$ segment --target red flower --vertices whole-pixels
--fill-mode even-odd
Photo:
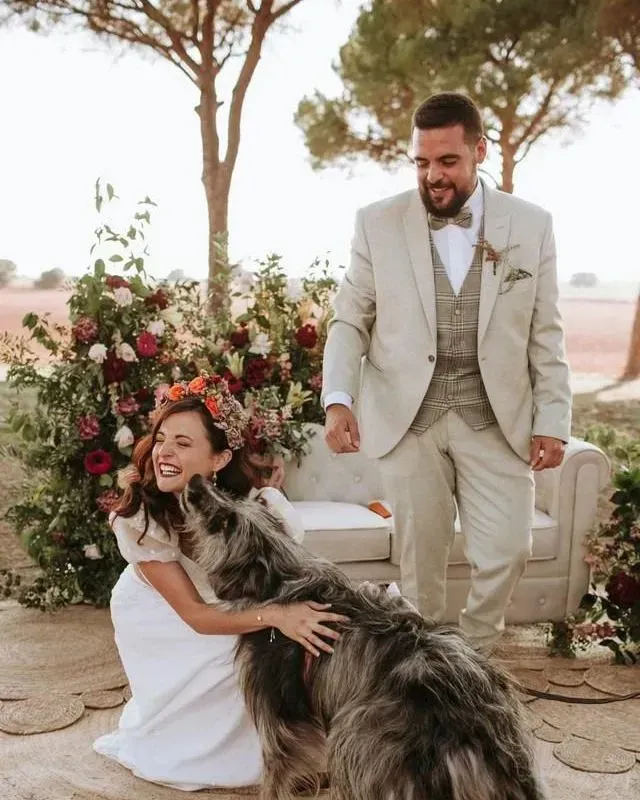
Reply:
[[[242,392],[244,388],[244,384],[241,378],[235,377],[232,372],[228,370],[224,373],[223,377],[227,384],[229,390],[231,394],[236,395]]]
[[[99,331],[99,327],[96,321],[90,317],[85,316],[79,318],[76,323],[72,328],[72,332],[77,341],[84,343],[90,343],[97,338]]]
[[[146,388],[144,387],[134,392],[134,396],[141,404],[147,400],[151,398],[151,392]]]
[[[98,418],[94,415],[89,415],[78,418],[77,425],[80,437],[83,440],[90,440],[95,438],[100,432],[100,427]]]
[[[84,466],[86,471],[92,475],[101,475],[109,472],[113,465],[113,461],[111,455],[104,450],[99,449],[88,452],[84,459]]]
[[[110,275],[106,277],[105,283],[108,287],[112,289],[123,288],[130,288],[130,283],[126,280],[119,276]]]
[[[166,397],[171,401],[179,401],[185,397],[185,388],[180,384],[175,384],[167,390]]]
[[[100,494],[96,499],[96,505],[103,512],[108,514],[118,502],[120,498],[118,491],[114,489],[109,489]]]
[[[610,600],[618,606],[630,608],[640,601],[640,580],[629,574],[620,571],[613,574],[607,583],[605,588]]]
[[[260,357],[248,360],[245,365],[244,376],[247,385],[253,388],[256,388],[264,384],[267,378],[267,371],[269,368],[269,364],[265,358]]]
[[[119,415],[128,416],[135,414],[139,409],[139,404],[133,396],[128,396],[120,399],[116,404],[116,411]]]
[[[217,418],[220,412],[218,404],[215,398],[210,396],[205,399],[204,403],[207,408],[213,417]]]
[[[148,307],[155,307],[159,309],[166,309],[169,304],[169,299],[166,293],[161,289],[159,289],[146,297],[144,301]]]
[[[249,342],[249,330],[245,327],[238,327],[230,337],[230,342],[236,349],[240,349],[246,346]]]
[[[155,356],[158,352],[158,346],[156,338],[152,333],[145,331],[136,338],[136,350],[140,356],[150,358]]]
[[[191,380],[188,385],[189,391],[194,394],[199,395],[203,393],[207,387],[207,383],[206,379],[202,376],[198,376]]]
[[[103,364],[103,372],[106,383],[118,383],[123,381],[127,376],[129,368],[127,362],[119,358],[113,350],[110,350]]]
[[[316,327],[310,324],[305,324],[296,331],[295,336],[297,343],[302,347],[309,349],[313,349],[317,343],[318,339]]]

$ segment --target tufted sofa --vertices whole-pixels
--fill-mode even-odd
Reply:
[[[306,532],[305,544],[311,551],[336,563],[353,579],[385,583],[399,580],[398,549],[394,534],[392,517],[386,519],[366,507],[375,500],[384,500],[376,464],[361,454],[333,455],[325,444],[321,426],[314,425],[310,452],[299,465],[288,465],[285,490],[301,516]],[[599,492],[609,480],[609,461],[597,447],[578,439],[571,439],[563,463],[559,468],[536,474],[536,509],[533,536],[533,551],[524,576],[519,583],[507,613],[507,622],[526,623],[561,619],[574,611],[588,586],[589,572],[583,560],[582,538],[594,524]],[[455,621],[469,590],[470,568],[464,556],[463,540],[457,521],[455,541],[450,553],[447,586],[447,621]]]

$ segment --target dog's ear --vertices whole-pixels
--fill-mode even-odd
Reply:
[[[233,521],[229,518],[224,532],[227,554],[216,573],[214,590],[220,599],[229,601],[243,599],[255,602],[265,602],[275,597],[282,583],[301,577],[301,563],[294,544],[284,532],[279,521],[261,508],[257,511],[255,507],[248,513],[237,513]]]

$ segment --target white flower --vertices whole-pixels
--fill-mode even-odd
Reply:
[[[249,353],[260,355],[265,357],[270,353],[272,345],[267,333],[260,332],[255,335],[252,345],[249,349]]]
[[[160,316],[162,320],[166,323],[171,325],[175,328],[179,328],[182,323],[182,316],[179,311],[175,306],[170,306],[160,311]]]
[[[303,290],[302,286],[301,281],[295,279],[289,279],[287,285],[287,297],[293,302],[297,302],[302,299],[303,295]]]
[[[133,301],[133,295],[130,289],[126,287],[120,287],[115,289],[113,293],[116,304],[120,307],[125,307],[131,305]]]
[[[93,543],[92,544],[83,545],[83,551],[86,558],[90,560],[98,560],[103,558],[103,556],[98,545]]]
[[[102,364],[105,360],[107,356],[107,349],[105,345],[97,343],[90,347],[88,354],[89,358],[98,364]]]
[[[138,359],[136,354],[133,348],[127,343],[125,342],[120,344],[117,348],[117,354],[119,358],[126,362],[136,362]]]
[[[179,366],[174,366],[171,371],[171,376],[174,381],[178,381],[180,378],[182,374],[181,370]]]
[[[286,405],[282,407],[281,415],[283,420],[288,420],[292,418],[293,414],[293,410],[291,406],[290,405]]]
[[[307,390],[303,390],[301,382],[296,382],[290,384],[285,404],[293,409],[300,407],[311,398],[312,392]]]
[[[162,337],[164,333],[165,329],[165,323],[162,319],[158,319],[153,321],[149,323],[147,327],[147,331],[157,337]]]
[[[135,438],[133,432],[130,427],[126,425],[122,425],[117,431],[114,437],[114,440],[119,450],[122,451],[133,445]]]
[[[244,358],[245,357],[236,352],[232,354],[227,352],[224,356],[228,366],[229,370],[235,378],[241,377],[243,373]]]

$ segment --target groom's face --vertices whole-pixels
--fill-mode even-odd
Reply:
[[[451,217],[457,214],[474,190],[477,180],[477,167],[486,158],[486,140],[482,137],[473,142],[466,140],[463,125],[423,130],[414,128],[412,136],[412,153],[418,176],[418,187],[426,209],[440,217]]]

